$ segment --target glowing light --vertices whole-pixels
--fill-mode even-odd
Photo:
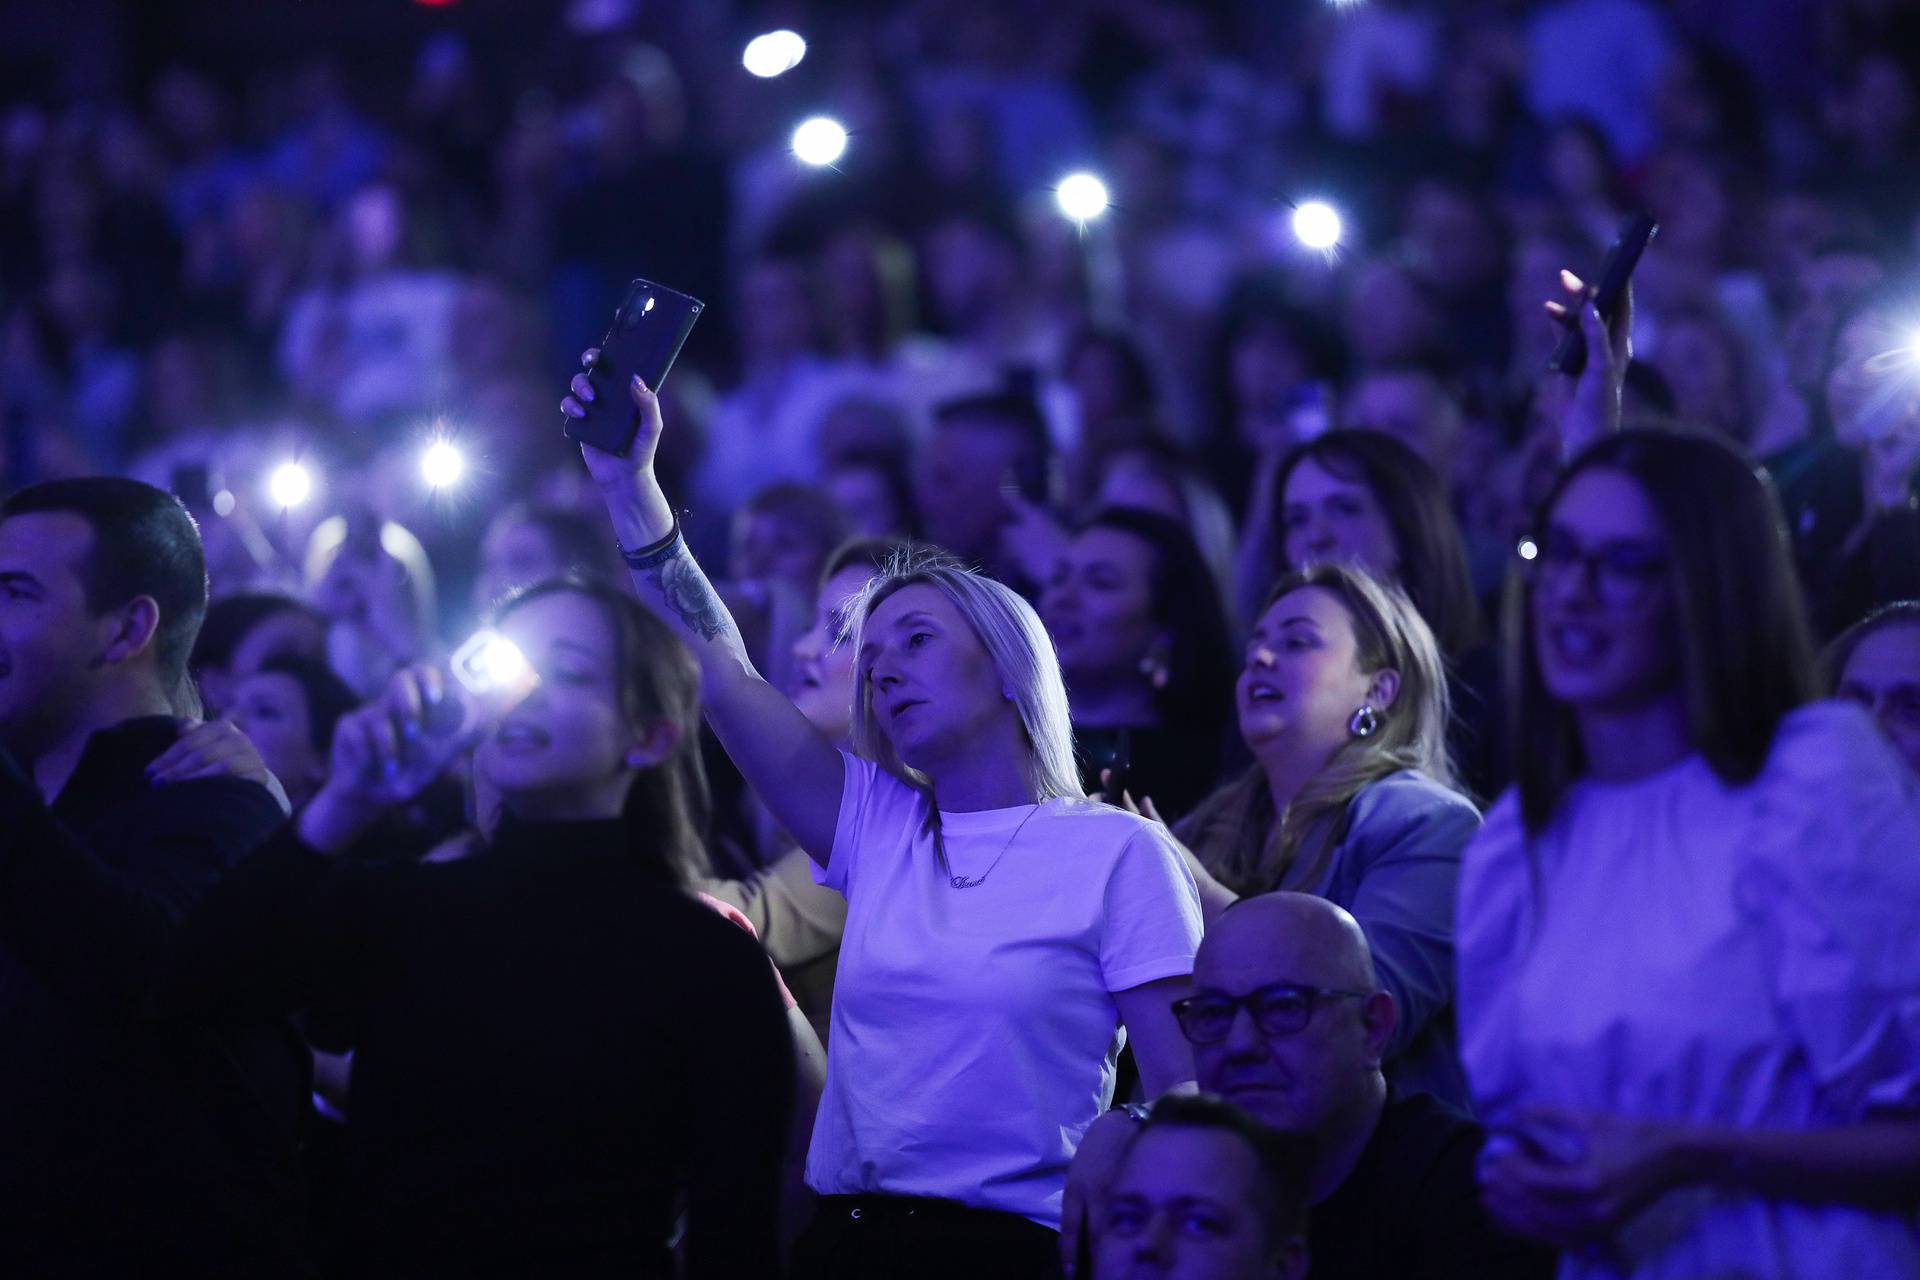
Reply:
[[[765,33],[756,37],[746,45],[742,58],[743,67],[754,76],[762,78],[775,78],[798,65],[806,55],[807,45],[804,39],[794,31],[782,29]]]
[[[237,498],[229,489],[221,489],[212,497],[212,506],[216,515],[223,518],[231,516],[237,505]]]
[[[1292,214],[1291,225],[1294,234],[1301,244],[1311,249],[1325,251],[1338,245],[1344,233],[1341,216],[1331,205],[1319,200],[1308,200],[1297,205]]]
[[[301,463],[291,461],[281,465],[273,471],[269,479],[269,493],[274,503],[284,508],[295,507],[305,502],[312,493],[313,483],[311,474]]]
[[[1518,544],[1517,551],[1521,559],[1528,561],[1535,560],[1540,552],[1537,543],[1530,538],[1522,538]]]
[[[450,486],[458,482],[464,470],[464,460],[458,449],[446,440],[437,440],[426,449],[421,458],[421,472],[426,485],[436,489]]]
[[[1063,178],[1056,188],[1056,200],[1061,211],[1065,216],[1077,222],[1085,222],[1102,214],[1109,207],[1109,193],[1103,182],[1092,173],[1078,172]]]
[[[523,652],[513,641],[490,629],[481,629],[463,643],[450,660],[451,669],[466,689],[477,696],[502,692],[522,696],[538,680]]]
[[[1906,334],[1904,345],[1906,354],[1910,360],[1920,361],[1920,327],[1915,327]]]
[[[817,167],[831,165],[843,155],[848,145],[847,130],[837,121],[825,116],[817,116],[802,122],[794,131],[791,142],[792,150],[796,157],[806,164]]]

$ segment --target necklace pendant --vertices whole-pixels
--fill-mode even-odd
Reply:
[[[972,878],[961,875],[955,874],[950,876],[950,886],[955,889],[965,889],[975,887],[983,883],[986,877]]]

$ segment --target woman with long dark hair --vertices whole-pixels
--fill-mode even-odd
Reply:
[[[1477,1110],[1500,1136],[1483,1159],[1484,1196],[1503,1225],[1562,1247],[1562,1277],[1907,1274],[1920,1269],[1912,1214],[1920,1194],[1920,953],[1910,915],[1920,896],[1920,801],[1898,758],[1858,708],[1814,699],[1812,651],[1775,498],[1749,462],[1707,436],[1637,429],[1604,438],[1577,456],[1547,497],[1513,624],[1517,785],[1494,809],[1465,859],[1457,920],[1461,1049]]]
[[[1185,815],[1215,784],[1226,739],[1235,671],[1225,615],[1215,584],[1190,533],[1178,522],[1154,512],[1110,507],[1098,513],[1074,535],[1043,589],[1038,609],[1056,648],[1072,702],[1075,750],[1086,789],[1095,794],[1105,785],[1151,796],[1170,821]]]

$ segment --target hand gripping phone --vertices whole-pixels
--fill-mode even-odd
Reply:
[[[1658,226],[1651,214],[1641,210],[1627,217],[1603,260],[1593,299],[1594,304],[1604,322],[1610,327],[1617,314],[1631,275]],[[1584,368],[1588,354],[1583,334],[1577,320],[1563,336],[1548,363],[1549,371],[1577,378]]]
[[[705,305],[698,299],[643,279],[634,279],[600,346],[598,357],[586,373],[596,393],[583,418],[565,418],[564,431],[570,439],[616,455],[626,454],[639,429],[639,413],[627,392],[628,383],[637,375],[649,389],[658,392]]]

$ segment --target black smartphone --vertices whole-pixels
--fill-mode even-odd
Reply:
[[[1627,216],[1603,260],[1593,299],[1602,320],[1611,325],[1617,313],[1632,273],[1658,227],[1656,220],[1645,210]],[[1563,336],[1548,363],[1548,371],[1576,377],[1583,371],[1587,356],[1582,330],[1576,322]]]
[[[583,418],[565,418],[564,429],[568,438],[616,455],[626,454],[639,428],[639,414],[626,391],[636,374],[649,389],[658,392],[705,305],[698,299],[643,279],[633,280],[587,374],[596,398]]]

